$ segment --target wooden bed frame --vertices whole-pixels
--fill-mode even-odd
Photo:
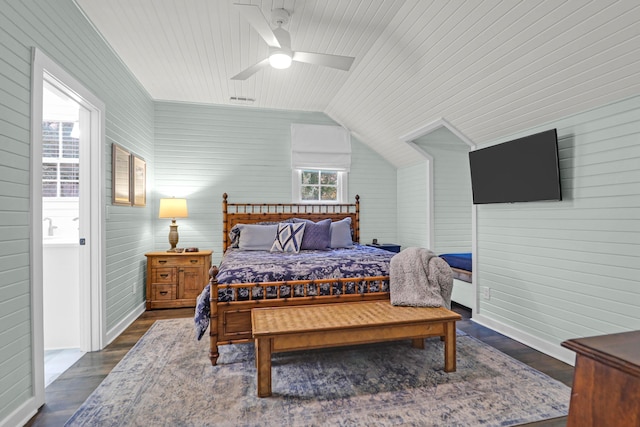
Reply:
[[[251,309],[256,308],[360,301],[389,299],[389,291],[371,291],[371,285],[389,281],[389,276],[381,276],[354,278],[307,280],[219,285],[215,279],[219,269],[214,265],[210,271],[210,358],[213,366],[219,357],[218,346],[222,345],[253,341],[251,325]],[[355,196],[355,204],[290,204],[268,203],[228,203],[226,192],[223,196],[223,252],[230,246],[228,234],[233,226],[240,223],[277,222],[293,217],[308,219],[316,222],[323,219],[330,218],[335,221],[351,217],[355,243],[359,242],[359,196]],[[281,286],[288,287],[293,295],[293,286],[304,285],[305,293],[309,286],[316,288],[325,283],[330,283],[331,295],[304,296],[285,298],[280,297]],[[239,288],[263,288],[261,294],[266,296],[268,287],[277,287],[277,298],[263,299],[254,299],[253,292],[249,292],[250,300],[238,301],[237,294]],[[344,285],[355,282],[361,283],[369,292],[354,294],[344,294]],[[234,294],[233,300],[228,302],[218,302],[218,288],[231,289]],[[342,287],[342,292],[338,295],[333,294],[334,284]]]

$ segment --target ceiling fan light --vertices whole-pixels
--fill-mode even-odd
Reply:
[[[290,67],[292,61],[292,57],[287,52],[277,51],[269,56],[269,62],[272,67],[278,69],[285,69]]]

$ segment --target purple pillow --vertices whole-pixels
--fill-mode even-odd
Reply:
[[[301,245],[301,250],[328,250],[331,243],[331,236],[330,232],[331,222],[330,218],[316,222],[309,220],[295,218],[294,222],[306,222],[305,229]]]

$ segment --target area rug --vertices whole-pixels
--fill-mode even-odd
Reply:
[[[256,394],[256,375],[253,344],[222,345],[217,366],[211,366],[208,357],[208,338],[196,342],[191,319],[158,320],[88,398],[65,425],[72,426],[295,426],[331,425],[344,426],[366,425],[387,426],[406,425],[429,426],[508,426],[563,416],[568,413],[571,388],[461,332],[457,335],[457,372],[443,372],[444,356],[443,343],[437,338],[427,339],[425,349],[412,348],[409,341],[275,354],[272,360],[272,398],[258,398]]]

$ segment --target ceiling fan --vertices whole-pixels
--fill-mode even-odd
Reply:
[[[273,9],[272,14],[272,24],[278,27],[273,29],[258,5],[234,3],[234,5],[269,46],[269,56],[232,77],[231,80],[245,80],[254,74],[270,65],[274,68],[281,69],[288,68],[293,61],[325,66],[346,71],[349,70],[355,58],[351,57],[327,54],[295,51],[291,50],[291,42],[290,33],[281,27],[289,22],[290,13],[285,9]]]

